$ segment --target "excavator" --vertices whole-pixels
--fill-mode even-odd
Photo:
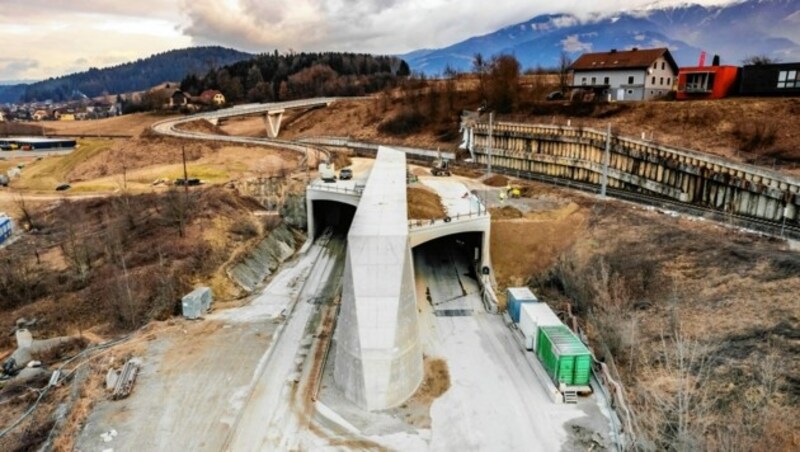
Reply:
[[[450,176],[451,174],[449,167],[449,161],[445,159],[435,159],[433,163],[431,170],[432,175],[437,176]]]
[[[433,176],[450,176],[451,174],[449,167],[449,160],[442,158],[441,150],[437,147],[437,158],[432,162],[431,172]]]

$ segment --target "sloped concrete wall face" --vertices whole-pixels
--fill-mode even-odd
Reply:
[[[348,237],[348,247],[343,286],[342,308],[337,326],[334,368],[334,379],[337,385],[351,401],[368,410],[381,410],[401,404],[415,392],[424,377],[413,276],[413,265],[407,224],[405,155],[381,148],[369,181],[364,191]]]
[[[368,410],[379,410],[399,405],[410,397],[422,381],[423,367],[413,277],[412,257],[406,237],[350,238],[344,277],[342,307],[337,328],[334,373],[336,383],[349,399]]]

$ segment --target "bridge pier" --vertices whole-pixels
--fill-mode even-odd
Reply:
[[[275,110],[268,110],[265,115],[265,123],[267,134],[269,138],[277,138],[279,133],[283,114],[285,110],[281,109],[277,109]]]

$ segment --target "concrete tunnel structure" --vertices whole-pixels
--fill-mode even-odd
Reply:
[[[334,382],[347,398],[362,408],[371,411],[390,408],[401,404],[414,394],[424,377],[423,360],[420,338],[414,276],[413,248],[438,238],[467,233],[480,233],[482,245],[479,258],[481,267],[490,267],[489,246],[490,220],[488,213],[451,220],[420,224],[408,221],[406,190],[406,158],[403,152],[382,146],[364,186],[352,182],[337,184],[313,183],[307,189],[308,234],[310,238],[315,238],[326,224],[319,217],[326,208],[340,208],[339,217],[350,206],[357,206],[348,231],[341,308],[333,340]]]

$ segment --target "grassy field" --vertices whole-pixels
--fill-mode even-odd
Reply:
[[[69,155],[45,156],[35,161],[25,160],[21,177],[12,182],[13,189],[34,192],[52,192],[61,182],[73,185],[71,191],[84,193],[117,191],[125,186],[132,191],[149,191],[156,180],[172,181],[183,177],[182,150],[186,150],[188,174],[190,178],[198,178],[209,184],[224,183],[232,179],[270,175],[285,169],[295,168],[300,158],[294,152],[257,147],[235,146],[224,146],[220,144],[149,137],[129,139],[91,139],[79,140],[79,147]],[[23,160],[2,161],[0,168],[14,166]]]
[[[125,135],[136,136],[140,134],[153,123],[160,120],[165,119],[170,116],[155,115],[150,113],[137,113],[121,116],[96,120],[74,121],[44,121],[29,124],[33,126],[44,127],[47,133],[51,134],[70,135],[79,135],[83,134],[92,135]]]
[[[97,156],[110,149],[112,143],[108,140],[97,139],[79,140],[79,147],[71,153],[63,156],[47,156],[26,165],[23,169],[21,177],[13,182],[14,188],[34,191],[51,191],[61,183],[67,182],[69,173],[80,163]]]

